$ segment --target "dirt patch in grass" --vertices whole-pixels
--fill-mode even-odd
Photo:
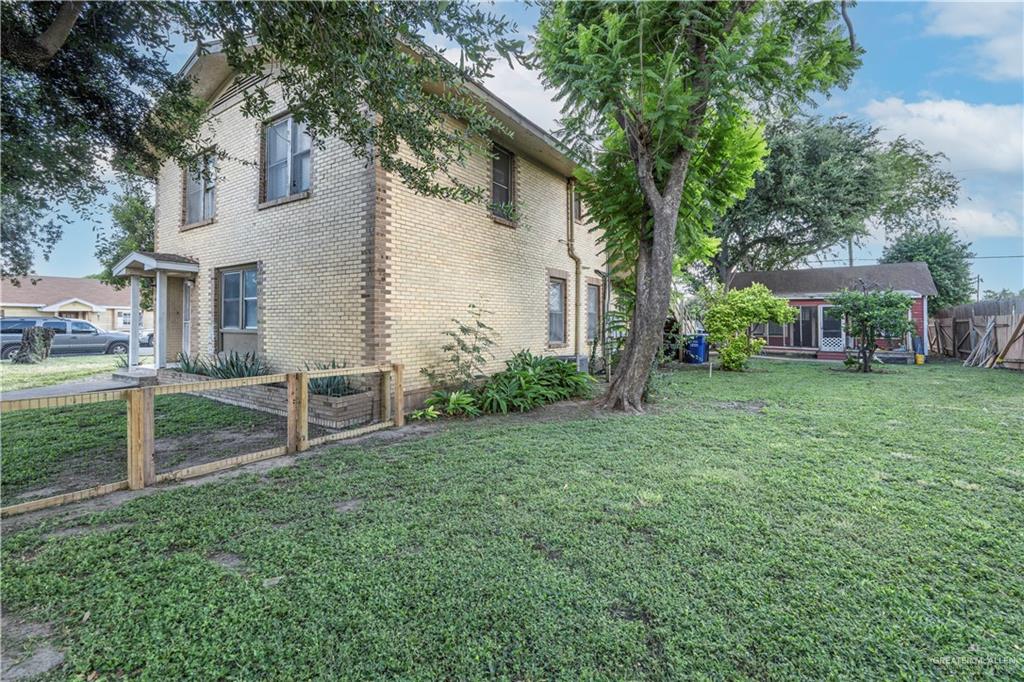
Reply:
[[[763,401],[757,400],[752,400],[748,401],[713,401],[708,405],[715,409],[723,409],[743,411],[753,414],[764,414],[764,410],[767,404]]]
[[[105,533],[132,526],[134,524],[128,523],[117,523],[113,524],[102,524],[65,527],[46,534],[42,537],[45,539],[71,537],[97,533]]]
[[[339,502],[334,505],[335,510],[340,513],[350,513],[356,511],[362,507],[363,502],[359,499],[352,499]]]
[[[244,560],[238,555],[226,552],[218,552],[208,557],[208,560],[226,569],[239,573],[243,573],[246,569]]]
[[[2,679],[6,681],[27,679],[41,675],[58,667],[64,662],[64,654],[55,647],[50,639],[53,629],[50,624],[28,622],[5,614],[2,618],[0,645],[0,660],[2,660]]]

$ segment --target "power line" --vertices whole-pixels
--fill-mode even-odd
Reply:
[[[1024,254],[1018,254],[1016,255],[995,255],[977,256],[969,257],[968,260],[989,259],[1009,259],[1024,258]],[[842,258],[840,259],[814,259],[819,262],[840,262],[844,263],[848,262],[849,258]],[[879,262],[880,258],[854,258],[853,261],[870,262]]]

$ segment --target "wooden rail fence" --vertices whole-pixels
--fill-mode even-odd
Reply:
[[[0,508],[0,516],[4,517],[100,496],[126,489],[137,490],[162,482],[186,479],[266,459],[304,451],[314,446],[404,424],[403,366],[399,364],[383,364],[371,366],[316,370],[232,379],[194,382],[43,398],[0,401],[0,414],[26,410],[54,408],[121,400],[127,403],[127,479]],[[283,382],[287,385],[287,436],[285,445],[157,474],[155,463],[155,396],[182,393],[197,394],[209,391]],[[379,422],[328,434],[309,439],[308,418],[309,379],[375,373],[380,375]]]

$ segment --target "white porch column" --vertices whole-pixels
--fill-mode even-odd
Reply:
[[[166,354],[167,341],[166,337],[167,329],[167,275],[165,271],[157,270],[156,275],[155,307],[156,311],[154,342],[154,364],[156,368],[166,367]]]
[[[130,279],[130,334],[128,358],[129,369],[133,368],[139,365],[139,341],[141,316],[140,305],[140,277],[136,275],[132,275]]]

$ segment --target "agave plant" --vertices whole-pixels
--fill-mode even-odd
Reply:
[[[347,376],[329,376],[309,379],[308,383],[309,391],[314,394],[335,397],[339,397],[360,392],[357,388],[353,387]],[[329,363],[325,362],[311,364],[307,362],[305,366],[307,370],[341,369],[346,366],[343,362],[339,363],[333,358]]]
[[[178,368],[181,372],[200,375],[208,375],[210,370],[209,363],[200,354],[191,355],[183,353],[179,353],[177,357]]]
[[[241,355],[234,350],[229,353],[215,356],[209,366],[209,376],[223,379],[251,377],[271,374],[270,365],[262,358],[254,353],[248,353]]]

